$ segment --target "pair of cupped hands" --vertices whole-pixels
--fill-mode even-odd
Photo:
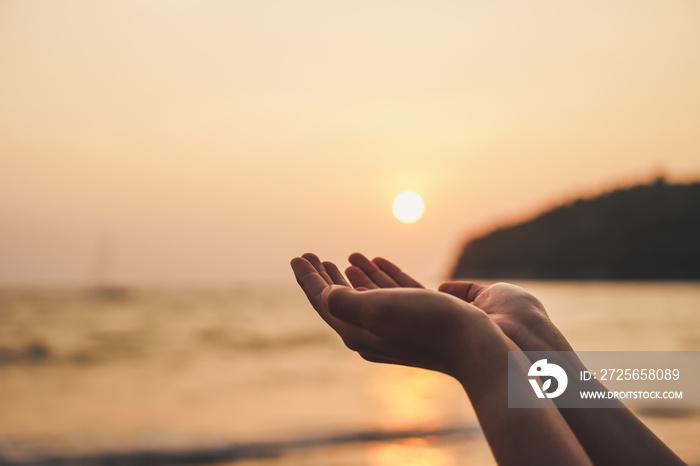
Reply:
[[[348,348],[357,352],[365,359],[374,362],[397,364],[436,370],[458,378],[465,358],[478,357],[492,345],[504,345],[527,351],[542,350],[568,350],[566,341],[550,320],[542,304],[533,296],[518,286],[505,283],[483,285],[468,281],[452,281],[441,284],[437,291],[427,289],[393,263],[381,257],[370,260],[357,252],[349,256],[350,265],[345,271],[346,279],[334,263],[326,261],[322,262],[316,255],[308,253],[292,259],[291,264],[297,280],[312,305],[319,314],[340,336]]]

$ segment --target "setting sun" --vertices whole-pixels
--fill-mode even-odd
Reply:
[[[405,191],[396,196],[393,202],[393,213],[398,220],[405,223],[412,223],[420,219],[424,211],[424,203],[420,195],[414,192],[409,191]]]

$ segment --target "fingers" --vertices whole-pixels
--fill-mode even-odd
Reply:
[[[322,278],[330,285],[335,284],[331,278],[325,269],[319,258],[315,254],[311,253],[306,253],[302,255],[302,258],[306,259],[317,271]]]
[[[311,262],[304,258],[300,257],[295,257],[291,262],[291,266],[294,272],[297,282],[304,292],[307,298],[315,309],[320,312],[322,308],[322,296],[323,292],[329,285],[330,277],[327,282],[319,273],[317,269],[313,266]]]
[[[351,287],[350,285],[345,279],[342,274],[334,263],[327,261],[321,262],[319,258],[313,253],[306,253],[301,256],[308,261],[316,270],[323,279],[330,285],[334,284]]]
[[[372,261],[375,265],[384,272],[401,287],[407,287],[424,288],[420,283],[401,270],[400,268],[388,260],[381,257],[376,257]]]
[[[375,289],[379,288],[367,275],[363,270],[355,266],[351,266],[345,269],[345,273],[347,277],[355,289]]]
[[[452,295],[469,303],[473,302],[478,296],[482,292],[488,287],[474,282],[460,281],[453,281],[451,282],[445,282],[438,287],[438,291]]]
[[[395,281],[386,273],[382,270],[374,263],[368,259],[363,255],[359,253],[354,253],[349,256],[350,263],[364,272],[369,279],[380,288],[394,288],[400,285]]]
[[[329,309],[329,297],[338,292],[357,293],[347,285],[339,286],[329,284],[321,275],[319,271],[306,257],[313,259],[313,254],[305,254],[304,257],[297,257],[291,260],[291,264],[297,281],[314,308],[327,324],[335,330],[349,349],[356,351],[361,348],[369,348],[376,347],[378,343],[377,335],[357,324],[360,320],[353,317],[352,309],[344,309],[343,315],[349,315],[352,319],[344,319],[331,313]],[[330,270],[330,275],[335,276],[336,271],[342,277],[333,264]]]
[[[350,287],[350,284],[346,281],[344,277],[338,268],[334,263],[327,261],[323,261],[322,264],[333,283],[339,285]]]

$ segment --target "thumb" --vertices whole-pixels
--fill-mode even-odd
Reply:
[[[358,291],[348,287],[342,287],[338,286],[327,292],[324,296],[326,300],[329,314],[335,318],[348,324],[363,327],[368,325],[375,310],[367,298],[370,294],[366,291]]]
[[[442,284],[438,287],[438,291],[452,295],[469,303],[473,302],[478,296],[482,292],[488,287],[474,282],[464,281],[450,281]]]

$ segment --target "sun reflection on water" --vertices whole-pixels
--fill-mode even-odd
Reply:
[[[450,379],[441,374],[429,371],[397,366],[386,366],[369,379],[367,388],[378,404],[377,415],[385,429],[431,429],[443,427],[450,424],[451,414],[445,395],[450,392]],[[376,466],[420,465],[441,466],[450,466],[456,464],[451,454],[444,449],[436,446],[425,438],[409,438],[387,443],[380,442],[371,444],[368,449],[369,464]]]
[[[447,415],[445,411],[444,397],[449,381],[444,375],[428,371],[396,366],[388,366],[371,378],[368,383],[369,392],[378,402],[378,413],[382,424],[389,428],[433,428],[443,424]]]
[[[372,466],[450,466],[456,465],[454,461],[444,450],[430,445],[427,440],[419,438],[411,438],[387,444],[372,444],[368,450],[369,461]]]

